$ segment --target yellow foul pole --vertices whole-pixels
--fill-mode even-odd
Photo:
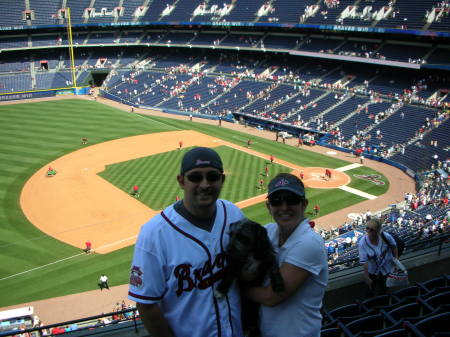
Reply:
[[[71,21],[70,8],[66,8],[67,18],[67,29],[68,33],[69,51],[70,58],[71,64],[71,69],[72,81],[73,87],[77,87],[76,78],[76,72],[74,58],[73,46],[72,33]]]

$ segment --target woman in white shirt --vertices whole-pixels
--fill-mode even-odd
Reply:
[[[389,233],[382,233],[382,223],[377,219],[371,219],[366,224],[366,230],[367,234],[359,241],[359,256],[360,262],[363,266],[364,280],[367,286],[367,296],[370,297],[387,293],[386,280],[387,275],[392,271],[393,265],[393,257],[398,258],[398,253],[395,240]]]

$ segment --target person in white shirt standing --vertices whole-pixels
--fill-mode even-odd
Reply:
[[[366,223],[366,230],[367,234],[360,240],[358,246],[360,263],[362,264],[364,280],[367,286],[366,292],[366,296],[370,297],[387,293],[386,281],[387,275],[393,270],[393,257],[398,258],[398,253],[395,239],[388,233],[382,231],[382,225],[379,219],[373,218]]]
[[[99,283],[98,284],[100,288],[100,290],[104,290],[102,289],[105,288],[109,290],[108,279],[108,277],[104,274],[102,274],[99,279]]]

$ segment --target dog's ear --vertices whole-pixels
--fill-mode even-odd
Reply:
[[[261,225],[257,224],[255,231],[257,234],[256,242],[257,246],[261,248],[262,251],[268,251],[272,249],[272,247],[269,239],[268,236],[266,228],[262,227]]]

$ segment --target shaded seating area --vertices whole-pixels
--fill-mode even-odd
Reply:
[[[448,274],[444,274],[439,277],[398,290],[385,295],[376,296],[360,302],[344,305],[331,310],[323,309],[323,320],[321,336],[344,336],[348,337],[359,336],[410,336],[423,337],[443,335],[448,332],[448,320],[450,316],[450,294],[448,290],[450,286],[450,279]]]

